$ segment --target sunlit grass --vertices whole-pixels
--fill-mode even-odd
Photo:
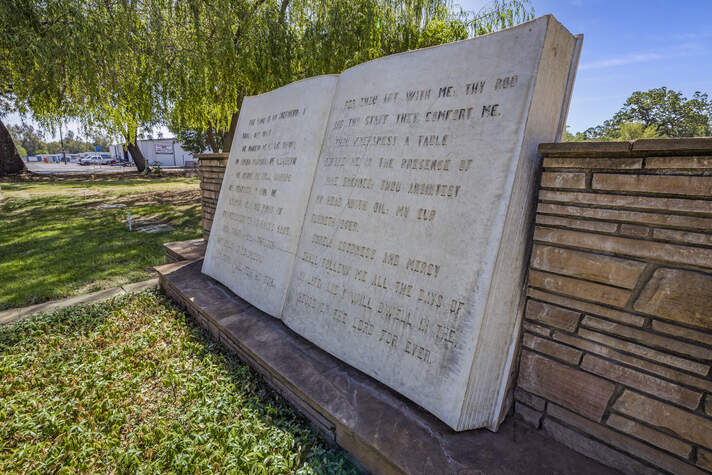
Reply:
[[[133,178],[108,180],[73,180],[50,182],[0,182],[0,310],[34,304],[151,278],[150,267],[164,262],[163,242],[193,239],[201,236],[198,178]],[[128,212],[133,218],[150,217],[176,227],[174,231],[155,234],[129,232],[126,222]],[[104,203],[122,203],[127,207],[112,209],[96,209]]]
[[[245,365],[229,354],[155,291],[129,295],[99,304],[66,308],[51,314],[42,314],[0,329],[0,473],[146,473],[169,472],[194,473],[352,473],[356,471],[343,452],[328,445]]]

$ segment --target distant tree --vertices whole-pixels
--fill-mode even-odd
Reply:
[[[35,129],[32,125],[25,123],[20,123],[22,124],[10,125],[8,129],[16,143],[23,147],[29,155],[35,155],[37,150],[43,145],[43,137],[40,131]]]
[[[28,156],[28,154],[27,152],[21,145],[15,144],[19,155],[20,155],[20,157],[24,158]]]
[[[708,99],[708,94],[697,91],[689,101],[681,92],[669,90],[665,87],[659,87],[644,92],[636,91],[628,98],[620,111],[616,113],[610,122],[609,127],[620,127],[622,123],[633,122],[640,122],[646,127],[654,126],[661,135],[673,137],[707,136],[711,134],[712,104]]]
[[[223,149],[223,143],[228,131],[218,131],[209,128],[206,130],[194,130],[182,128],[175,128],[170,130],[175,134],[176,138],[181,144],[182,148],[195,154],[205,153],[208,149],[216,153]]]
[[[633,140],[639,138],[708,136],[712,134],[712,103],[709,99],[707,94],[697,91],[691,99],[687,99],[681,92],[670,90],[666,87],[661,87],[642,92],[637,90],[626,101],[623,106],[610,120],[606,120],[603,124],[585,130],[580,136],[587,140]]]
[[[646,125],[640,122],[624,122],[619,125],[617,138],[621,140],[628,141],[646,138],[658,138],[662,137],[656,125]]]

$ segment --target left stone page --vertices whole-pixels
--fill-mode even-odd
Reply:
[[[266,313],[281,318],[313,179],[337,82],[339,76],[332,75],[312,78],[293,83],[265,94],[244,98],[220,193],[202,270],[206,274],[218,280],[239,296]]]

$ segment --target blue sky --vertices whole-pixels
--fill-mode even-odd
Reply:
[[[663,86],[681,91],[689,98],[697,89],[712,95],[712,0],[530,0],[537,17],[551,13],[573,33],[584,33],[584,42],[568,118],[569,130],[575,132],[600,124],[617,112],[633,91]],[[465,10],[478,11],[490,0],[453,0]],[[14,114],[5,119],[10,123],[19,122],[19,117]],[[70,128],[77,129],[77,124],[70,124]],[[170,135],[164,127],[163,134]]]
[[[712,95],[712,0],[617,0],[530,0],[537,17],[552,13],[571,33],[584,33],[584,42],[568,117],[569,131],[576,132],[600,124],[617,112],[633,91],[663,86],[682,92],[689,98],[697,89]],[[479,0],[458,0],[463,9],[477,11],[488,2]]]

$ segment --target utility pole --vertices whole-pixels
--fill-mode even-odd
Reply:
[[[67,163],[65,149],[63,142],[62,125],[62,124],[60,121],[59,127],[60,135],[60,139],[62,150],[63,163],[66,165]]]

